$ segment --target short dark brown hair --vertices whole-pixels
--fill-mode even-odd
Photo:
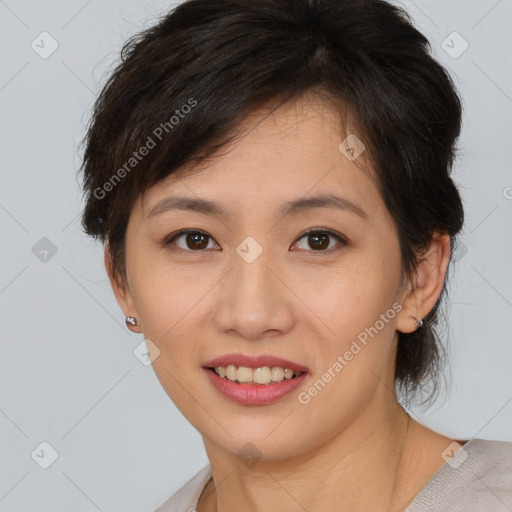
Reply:
[[[430,54],[430,45],[404,10],[383,0],[191,0],[181,3],[152,26],[129,39],[122,48],[121,57],[96,100],[83,144],[85,148],[81,170],[86,201],[82,219],[83,231],[109,245],[115,277],[125,280],[125,232],[134,201],[146,188],[185,167],[208,161],[237,136],[237,127],[255,110],[271,105],[275,108],[288,100],[311,92],[330,99],[364,144],[376,174],[379,190],[398,228],[403,275],[413,278],[421,252],[428,247],[435,232],[449,233],[453,252],[456,237],[463,225],[463,206],[457,189],[450,176],[461,126],[462,105],[449,74]],[[442,345],[434,327],[438,322],[438,311],[446,289],[446,278],[441,295],[417,332],[399,334],[396,358],[395,383],[405,396],[414,394],[429,382],[435,382],[444,361]]]

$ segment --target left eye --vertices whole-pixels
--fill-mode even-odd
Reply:
[[[298,244],[300,240],[305,239],[307,244],[309,244],[309,247],[313,249],[313,252],[324,252],[331,249],[330,245],[330,239],[334,238],[334,239],[338,240],[339,244],[343,246],[347,244],[346,240],[339,235],[328,230],[312,229],[300,237],[296,243]],[[302,249],[304,247],[298,247]]]

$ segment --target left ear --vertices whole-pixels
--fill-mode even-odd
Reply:
[[[418,327],[412,316],[420,320],[427,316],[437,301],[442,291],[451,254],[450,237],[448,233],[442,233],[436,232],[428,249],[419,261],[417,269],[415,287],[410,286],[402,298],[402,310],[398,313],[396,329],[401,332],[408,333],[415,331]]]

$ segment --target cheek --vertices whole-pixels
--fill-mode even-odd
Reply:
[[[398,270],[383,260],[368,259],[362,259],[351,267],[323,282],[322,293],[317,286],[317,303],[311,308],[316,311],[326,327],[323,331],[327,334],[319,339],[318,354],[320,376],[326,372],[337,375],[332,380],[334,385],[329,385],[331,392],[326,394],[325,399],[329,400],[328,394],[334,395],[350,393],[354,396],[361,396],[372,391],[376,379],[384,377],[392,357],[391,351],[394,342],[396,317],[401,306],[396,300],[395,292],[398,276]],[[329,375],[325,375],[325,380],[329,380]]]
[[[168,339],[174,339],[195,314],[196,308],[203,298],[212,287],[215,281],[210,272],[200,265],[175,265],[168,260],[159,251],[158,257],[148,257],[141,248],[132,251],[131,268],[131,279],[134,299],[138,313],[143,321],[145,335],[155,340],[156,345],[166,344]]]
[[[346,339],[351,336],[355,336],[362,329],[372,324],[391,307],[395,298],[394,290],[396,286],[393,268],[385,269],[385,265],[378,264],[360,259],[357,263],[325,278],[306,293],[307,298],[314,297],[314,307],[318,314],[337,336]],[[304,282],[302,290],[308,285]]]
[[[324,288],[324,293],[316,305],[320,318],[329,328],[328,334],[319,338],[314,355],[317,361],[315,374],[301,399],[304,409],[320,423],[325,422],[325,411],[339,411],[339,414],[330,413],[331,422],[330,427],[326,424],[321,428],[339,429],[348,424],[367,406],[379,385],[391,378],[388,372],[392,359],[392,348],[394,343],[396,310],[393,296],[381,271],[375,272],[355,272],[350,273],[350,278],[340,279]]]

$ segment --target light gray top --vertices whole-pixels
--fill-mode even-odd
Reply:
[[[471,439],[450,458],[437,470],[413,500],[404,512],[512,512],[512,442]],[[169,498],[153,512],[195,512],[200,495],[211,477],[211,466],[207,464]]]

